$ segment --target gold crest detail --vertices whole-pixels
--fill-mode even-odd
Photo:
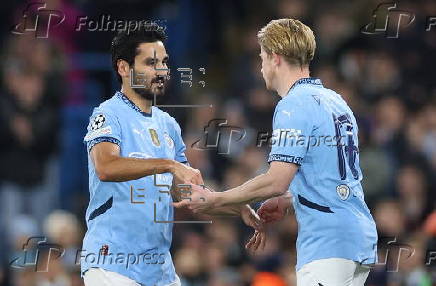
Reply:
[[[149,130],[153,144],[158,147],[160,146],[160,142],[156,130],[150,128]]]

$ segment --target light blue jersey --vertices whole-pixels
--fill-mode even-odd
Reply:
[[[361,184],[362,174],[359,165],[358,128],[353,113],[341,96],[331,90],[324,88],[320,80],[313,78],[303,78],[296,82],[276,107],[273,122],[272,148],[268,161],[281,161],[301,165],[290,186],[298,227],[297,250],[297,270],[311,261],[328,258],[343,258],[366,264],[376,263],[376,251],[377,235],[375,223],[365,202]]]
[[[185,146],[182,140],[180,127],[170,115],[153,106],[150,114],[143,112],[121,92],[117,92],[113,97],[94,109],[85,139],[88,151],[89,182],[90,200],[86,214],[87,230],[80,255],[82,274],[91,267],[98,267],[121,274],[147,286],[155,286],[168,285],[180,279],[176,275],[170,252],[172,233],[173,208],[169,188],[172,183],[172,174],[168,173],[145,177],[135,180],[123,182],[103,182],[99,180],[89,154],[92,147],[101,142],[111,142],[119,145],[121,157],[148,158],[162,158],[173,159],[183,163],[187,161],[185,155]]]

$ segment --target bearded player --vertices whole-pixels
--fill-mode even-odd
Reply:
[[[235,204],[248,203],[265,200],[258,212],[263,219],[270,221],[281,219],[285,214],[292,201],[298,225],[297,252],[297,286],[363,286],[370,271],[370,265],[376,263],[376,251],[377,235],[375,223],[365,202],[361,184],[362,174],[359,165],[358,128],[352,111],[339,94],[324,87],[321,80],[309,77],[309,65],[314,56],[316,44],[314,35],[311,29],[299,21],[292,19],[281,19],[272,21],[258,32],[258,40],[261,48],[262,74],[268,89],[277,92],[281,98],[275,109],[273,120],[272,148],[268,160],[270,167],[266,173],[256,177],[240,186],[224,192],[213,192],[194,185],[191,201],[184,200],[174,205],[181,207],[187,207],[197,212]]]
[[[168,55],[164,45],[165,35],[162,28],[157,25],[153,25],[145,29],[127,33],[122,31],[113,39],[111,49],[113,67],[121,87],[111,98],[94,109],[84,140],[87,146],[88,156],[90,202],[86,214],[87,230],[83,243],[83,249],[80,254],[82,275],[86,286],[119,286],[148,285],[153,286],[180,285],[180,280],[175,271],[169,249],[171,245],[174,210],[172,204],[173,200],[179,200],[182,194],[174,187],[183,181],[195,184],[204,184],[199,171],[188,166],[180,127],[174,118],[153,105],[153,100],[164,95],[168,76]],[[260,221],[257,215],[249,206],[239,205],[214,210],[208,213],[214,215],[241,215],[245,223],[260,230]],[[256,231],[255,238],[258,247],[264,237]]]

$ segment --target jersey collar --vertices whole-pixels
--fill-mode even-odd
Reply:
[[[318,85],[322,86],[322,83],[320,79],[318,78],[310,77],[308,78],[302,78],[295,82],[291,87],[288,92],[288,93],[294,88],[299,85],[303,84],[307,84]]]
[[[152,115],[152,112],[148,113],[146,112],[142,112],[140,108],[134,103],[123,93],[119,91],[117,91],[115,95],[125,103],[131,108],[140,113],[144,116],[149,117],[153,116]]]

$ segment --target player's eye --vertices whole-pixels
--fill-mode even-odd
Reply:
[[[147,61],[146,59],[146,63],[145,61],[146,65],[152,66],[150,65],[155,65],[155,60],[153,59],[148,59]]]

